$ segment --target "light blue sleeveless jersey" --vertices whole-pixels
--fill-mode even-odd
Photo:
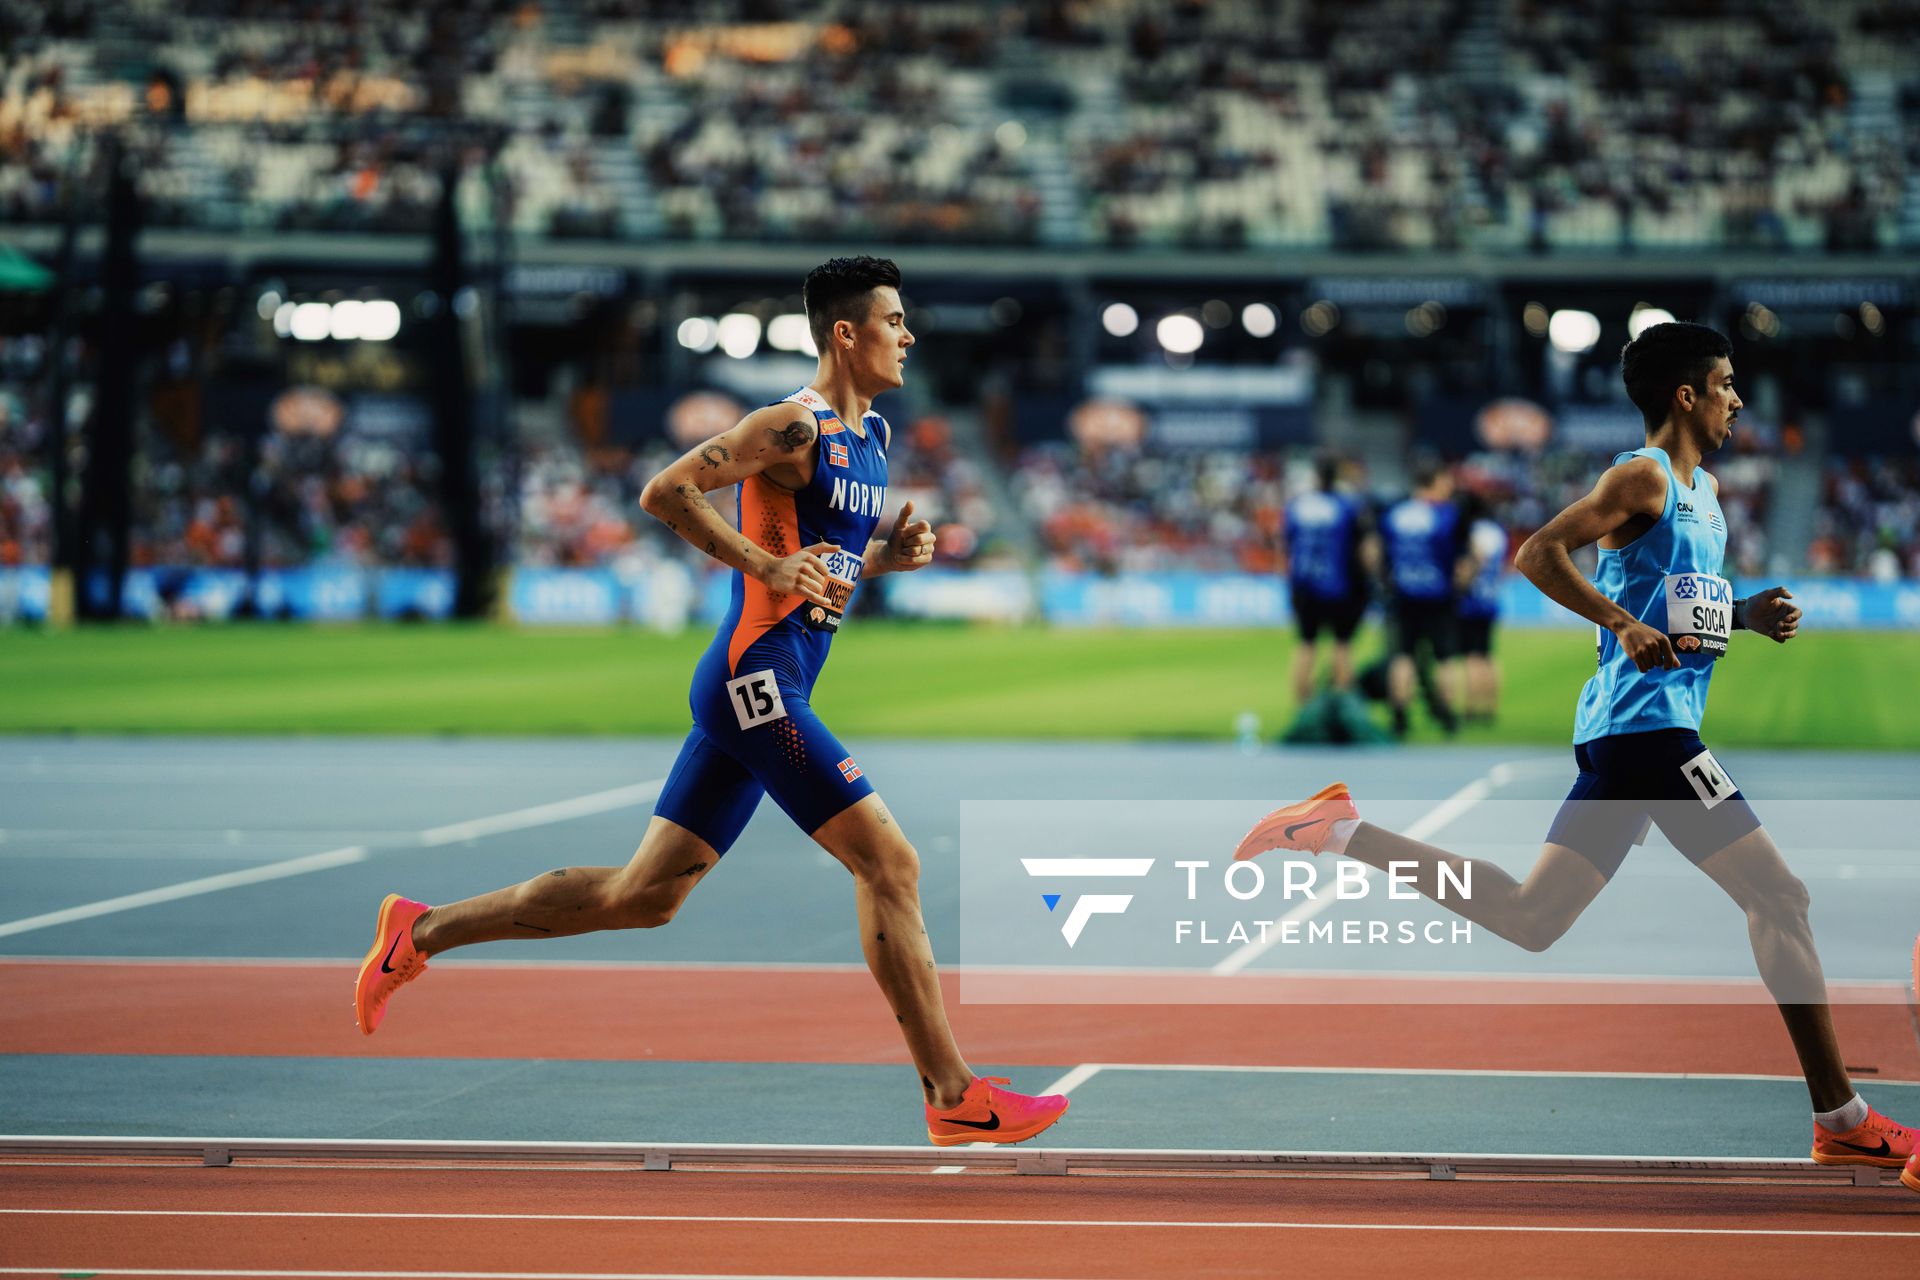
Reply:
[[[1712,483],[1703,469],[1695,469],[1696,489],[1680,484],[1664,449],[1647,447],[1616,455],[1615,466],[1635,456],[1653,458],[1668,475],[1667,494],[1661,519],[1632,543],[1615,551],[1600,547],[1595,588],[1644,623],[1670,635],[1680,667],[1639,672],[1611,632],[1597,627],[1597,671],[1583,687],[1577,708],[1573,743],[1579,744],[1603,737],[1669,728],[1700,729],[1714,660],[1724,651],[1734,609],[1731,585],[1721,576],[1726,542],[1725,522]]]

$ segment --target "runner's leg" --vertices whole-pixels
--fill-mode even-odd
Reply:
[[[1393,862],[1402,876],[1411,875],[1412,888],[1462,917],[1529,951],[1544,951],[1560,938],[1609,881],[1588,857],[1550,841],[1524,881],[1518,881],[1493,862],[1463,857],[1362,821],[1353,832],[1344,851],[1347,855],[1385,872]],[[1458,885],[1471,885],[1471,898],[1461,896]],[[1452,872],[1443,890],[1441,866]]]
[[[940,1110],[957,1105],[974,1076],[952,1037],[919,900],[919,856],[877,794],[869,794],[813,831],[813,838],[853,873],[861,946],[869,968],[892,1008],[919,1072],[927,1101]]]
[[[567,936],[612,929],[649,928],[668,924],[688,895],[719,859],[706,840],[668,820],[654,816],[632,860],[625,867],[577,866],[552,870],[517,885],[428,910],[413,927],[414,946],[430,955],[473,943],[507,939]]]
[[[1842,1105],[1855,1093],[1838,1049],[1823,973],[1808,921],[1809,896],[1803,882],[1793,875],[1765,829],[1760,827],[1698,862],[1699,868],[1718,884],[1746,914],[1750,942],[1760,975],[1775,999],[1804,1071],[1815,1112],[1825,1112]]]

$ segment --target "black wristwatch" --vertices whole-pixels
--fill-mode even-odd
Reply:
[[[1734,601],[1730,630],[1737,630],[1747,629],[1742,619],[1742,609],[1749,598],[1739,598]]]

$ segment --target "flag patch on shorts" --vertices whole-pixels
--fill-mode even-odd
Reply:
[[[827,439],[826,444],[829,465],[849,468],[850,461],[848,448],[844,443]]]
[[[863,776],[862,770],[858,767],[852,757],[848,757],[839,762],[837,767],[847,782],[855,781]]]

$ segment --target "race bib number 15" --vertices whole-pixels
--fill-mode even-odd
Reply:
[[[1667,632],[1677,653],[1717,658],[1725,654],[1731,629],[1734,601],[1730,581],[1715,575],[1700,573],[1677,573],[1665,577]]]
[[[743,675],[728,682],[725,687],[740,727],[744,730],[784,718],[786,714],[774,673],[768,669]]]

